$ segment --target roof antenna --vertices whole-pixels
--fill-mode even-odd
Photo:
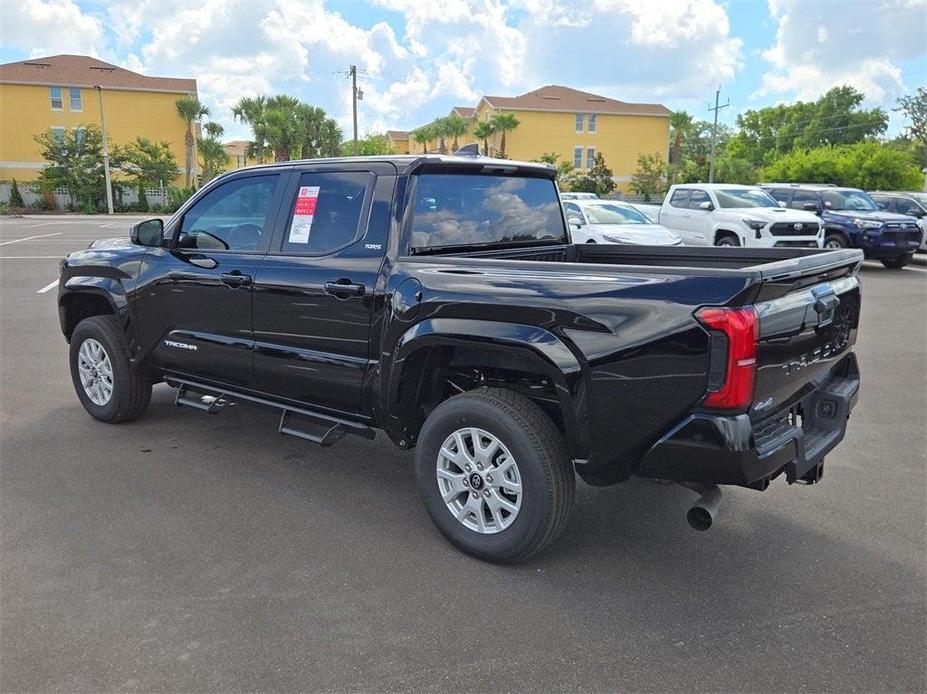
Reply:
[[[480,156],[479,146],[478,143],[471,143],[463,146],[456,150],[453,154],[455,156],[468,156],[473,157]]]

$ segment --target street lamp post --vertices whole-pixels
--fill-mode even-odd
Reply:
[[[103,148],[104,171],[108,214],[112,215],[114,211],[112,192],[110,167],[107,134],[106,130],[103,97],[103,91],[101,86],[97,85],[93,87],[98,91],[99,99],[101,125]]]

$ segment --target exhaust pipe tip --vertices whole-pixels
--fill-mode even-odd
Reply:
[[[712,525],[719,508],[722,494],[720,488],[716,485],[683,485],[701,495],[692,505],[687,512],[687,520],[691,528],[698,531],[707,531]]]
[[[698,506],[692,506],[687,513],[687,520],[691,528],[698,531],[707,531],[711,526],[713,522],[713,515],[708,509]]]

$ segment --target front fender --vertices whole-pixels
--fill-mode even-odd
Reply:
[[[573,458],[584,458],[588,455],[589,443],[588,419],[581,364],[574,354],[559,337],[547,330],[535,326],[474,319],[432,318],[417,323],[400,336],[396,344],[380,391],[382,412],[386,413],[387,431],[403,432],[398,438],[405,437],[405,423],[400,421],[397,411],[399,388],[408,359],[421,349],[438,346],[477,346],[487,350],[516,351],[526,370],[547,376],[554,385],[567,434],[567,439]]]

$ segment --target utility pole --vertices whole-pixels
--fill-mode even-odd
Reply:
[[[353,129],[354,155],[358,154],[358,136],[357,113],[357,70],[356,65],[349,65],[349,71],[352,81],[352,103]]]
[[[709,183],[714,183],[714,176],[716,153],[717,130],[718,122],[718,112],[722,109],[728,107],[730,104],[729,98],[725,104],[719,106],[720,89],[720,85],[716,93],[715,104],[713,108],[709,105],[709,110],[714,112],[714,119],[712,132],[710,160],[709,177]]]
[[[104,172],[108,213],[112,215],[114,211],[111,183],[111,177],[107,135],[106,130],[103,99],[103,92],[102,87],[97,85],[94,88],[98,91],[100,112],[103,147]]]

